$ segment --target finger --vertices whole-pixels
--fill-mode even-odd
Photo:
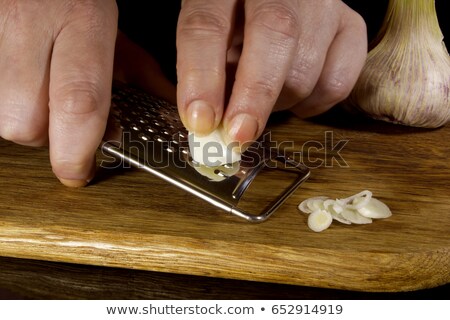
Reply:
[[[299,33],[299,19],[295,5],[296,1],[286,0],[273,1],[269,0],[248,0],[245,7],[246,20],[245,25],[243,50],[239,62],[236,74],[236,78],[228,106],[223,120],[229,141],[236,141],[243,143],[250,141],[258,137],[264,128],[268,118],[278,97],[296,52]]]
[[[300,30],[299,43],[295,58],[286,78],[282,91],[277,101],[274,109],[279,110],[291,108],[291,107],[310,96],[314,89],[324,66],[328,50],[336,35],[339,25],[338,15],[336,14],[335,3],[331,3],[325,7],[323,3],[315,2],[302,2],[299,6],[299,11],[303,13],[300,20]],[[305,14],[309,12],[314,12],[314,14]]]
[[[51,64],[50,83],[50,123],[49,128],[50,158],[54,172],[61,182],[69,186],[83,186],[93,177],[95,170],[95,152],[100,143],[105,130],[110,104],[114,49],[117,26],[117,13],[114,1],[107,2],[77,2],[72,10],[64,28],[60,32],[55,42]]]
[[[355,84],[364,65],[367,53],[367,40],[365,23],[361,17],[352,11],[348,11],[348,14],[344,15],[342,19],[343,23],[330,47],[321,75],[313,91],[310,96],[292,108],[293,112],[300,117],[305,118],[321,114],[346,98],[350,93]]]
[[[226,53],[234,18],[233,13],[237,0],[212,0],[208,1],[196,0],[185,0],[181,9],[177,29],[177,73],[178,77],[177,98],[180,116],[185,126],[191,131],[202,134],[206,134],[213,130],[220,123],[223,112],[226,71]]]
[[[48,139],[48,87],[49,63],[52,46],[52,38],[48,36],[43,25],[36,26],[35,21],[39,18],[40,10],[35,10],[32,3],[24,3],[25,7],[32,10],[20,10],[21,18],[3,24],[2,34],[0,40],[0,136],[7,140],[24,145],[37,146],[46,144]],[[44,15],[41,19],[47,19]],[[33,15],[28,14],[33,11]]]
[[[120,31],[117,36],[114,67],[114,79],[129,83],[135,84],[151,94],[162,98],[175,105],[176,103],[176,88],[167,78],[162,71],[156,60],[142,48],[133,42]]]

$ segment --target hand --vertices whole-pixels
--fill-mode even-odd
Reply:
[[[300,117],[310,117],[323,112],[347,97],[354,85],[364,64],[367,51],[367,43],[365,23],[359,15],[339,0],[183,0],[177,31],[178,59],[177,63],[178,81],[177,99],[180,115],[187,129],[202,134],[207,134],[222,122],[228,135],[227,140],[244,142],[256,139],[262,132],[272,110],[290,109]],[[231,81],[232,87],[227,106],[227,84]],[[232,64],[236,64],[235,74],[229,71]]]
[[[38,146],[49,144],[51,164],[54,172],[61,182],[69,186],[83,186],[93,177],[95,170],[95,153],[103,135],[109,113],[115,42],[117,27],[117,8],[114,0],[93,0],[89,1],[53,0],[35,1],[31,0],[0,1],[0,137],[23,145]]]

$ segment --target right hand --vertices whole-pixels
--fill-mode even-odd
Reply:
[[[0,0],[0,137],[23,145],[38,146],[49,144],[51,164],[54,172],[61,182],[69,186],[81,186],[86,184],[95,174],[95,153],[103,136],[109,111],[118,14],[115,0]]]
[[[272,111],[288,109],[304,119],[324,112],[347,97],[355,84],[364,65],[367,53],[366,24],[360,16],[340,0],[183,0],[180,14],[177,37],[178,106],[183,123],[191,131],[204,135],[208,134],[222,122],[226,134],[225,141],[230,142],[238,141],[243,144],[258,138],[262,133]]]

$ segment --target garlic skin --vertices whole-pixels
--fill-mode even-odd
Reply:
[[[376,119],[417,127],[435,128],[446,124],[450,119],[450,57],[443,41],[443,35],[439,26],[434,0],[390,0],[387,13],[381,30],[372,45],[373,49],[369,51],[366,63],[356,84],[346,103],[352,109],[357,109]]]

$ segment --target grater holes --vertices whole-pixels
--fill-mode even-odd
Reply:
[[[167,140],[159,135],[154,135],[153,139],[156,141],[161,142],[159,143],[167,142]]]
[[[217,169],[215,171],[214,169],[214,174],[216,174],[216,175],[224,178],[228,178],[229,176],[228,174],[221,170]]]
[[[145,129],[145,131],[152,133],[155,133],[156,131],[153,127],[147,126]]]
[[[175,142],[180,142],[184,137],[184,136],[181,132],[177,132],[172,135],[172,140],[177,141]]]
[[[171,134],[167,129],[163,129],[161,132],[163,135],[168,136],[169,136],[170,138]]]
[[[175,152],[175,148],[172,146],[168,146],[166,149],[166,151],[170,153],[174,153]]]
[[[141,128],[135,124],[131,124],[130,127],[132,130],[137,131],[141,131]]]
[[[162,126],[162,122],[161,124],[158,120],[155,119],[150,122],[156,126],[161,127]]]
[[[185,131],[184,127],[178,117],[178,110],[176,106],[149,95],[141,95],[138,91],[131,88],[120,89],[116,88],[113,93],[112,109],[119,111],[117,117],[124,131],[129,130],[133,131],[138,134],[140,140],[146,141],[164,143],[163,150],[167,150],[167,152],[178,152],[178,148],[184,155],[189,155],[188,150],[184,150],[187,136],[187,134],[181,133],[177,134],[178,130]],[[172,148],[166,148],[166,143]]]

